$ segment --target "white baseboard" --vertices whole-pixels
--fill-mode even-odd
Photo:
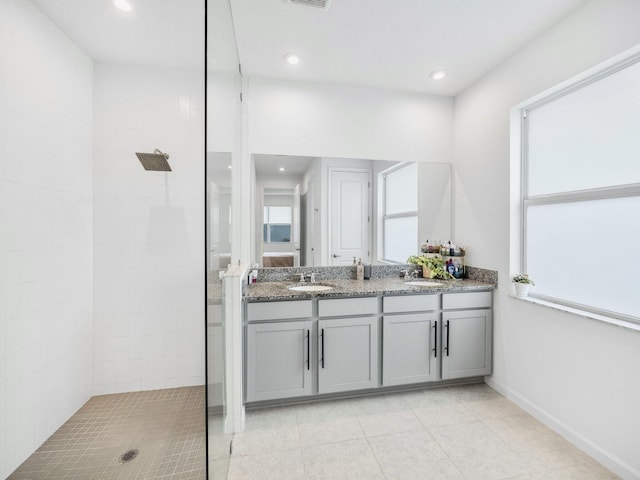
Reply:
[[[616,456],[586,438],[547,412],[531,402],[516,392],[497,381],[492,377],[485,377],[485,383],[498,392],[516,404],[535,418],[579,448],[620,477],[625,480],[640,480],[640,471],[639,471]]]

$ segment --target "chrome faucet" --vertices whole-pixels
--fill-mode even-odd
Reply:
[[[417,269],[410,270],[406,269],[408,270],[401,270],[400,272],[402,276],[401,278],[418,278],[419,273]]]
[[[299,282],[302,283],[306,283],[306,282],[308,278],[310,283],[314,283],[316,282],[316,278],[315,277],[316,273],[314,272],[308,272],[306,273],[302,272],[300,273],[295,275],[299,275]]]

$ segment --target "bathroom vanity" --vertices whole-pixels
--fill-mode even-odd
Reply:
[[[332,286],[330,290],[319,292],[294,291],[289,289],[294,282],[262,282],[249,286],[245,293],[245,389],[247,402],[273,401],[314,396],[397,389],[401,386],[428,384],[466,378],[480,377],[491,373],[492,355],[492,284],[473,280],[439,281],[434,285],[413,285],[396,276],[365,281],[347,280],[333,280],[321,283]]]

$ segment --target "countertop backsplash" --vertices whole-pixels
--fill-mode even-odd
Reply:
[[[301,273],[308,274],[314,272],[316,281],[344,280],[355,279],[356,274],[354,266],[328,266],[326,267],[293,267],[271,268],[259,268],[257,282],[284,282],[289,281],[293,282],[297,280],[297,276]],[[402,271],[407,270],[417,270],[421,273],[421,268],[415,265],[403,264],[395,264],[391,265],[371,265],[371,279],[400,276]],[[496,271],[471,266],[467,266],[467,279],[493,284],[496,288],[498,281],[498,272]]]

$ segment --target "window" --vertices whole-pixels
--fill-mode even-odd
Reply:
[[[417,163],[406,163],[381,173],[382,207],[382,226],[383,230],[382,239],[383,246],[382,251],[383,260],[391,262],[404,263],[410,255],[415,255],[418,238],[418,194]]]
[[[291,242],[292,216],[292,206],[264,206],[264,212],[263,235],[263,241],[267,243],[286,243]]]
[[[616,318],[640,323],[640,302],[636,299],[640,289],[640,254],[637,249],[640,244],[640,57],[637,56],[522,109],[522,268],[537,282],[533,296],[549,301]]]

